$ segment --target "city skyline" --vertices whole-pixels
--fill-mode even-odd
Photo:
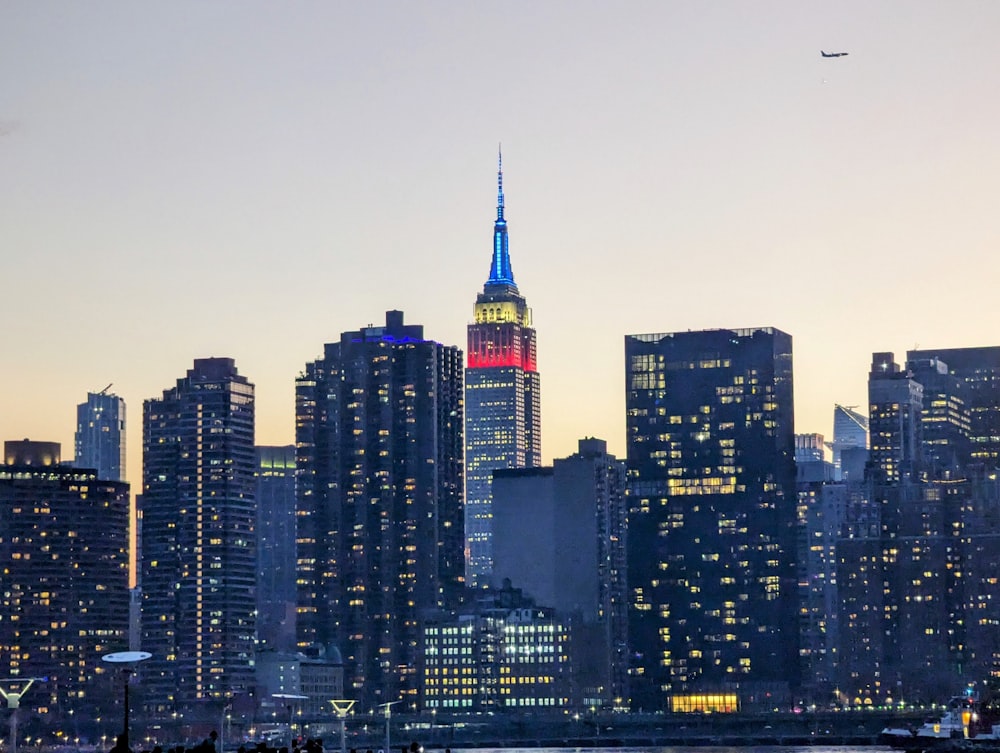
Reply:
[[[278,11],[263,4],[166,7],[11,5],[0,16],[0,209],[7,289],[0,306],[8,337],[0,366],[0,434],[72,444],[75,405],[110,381],[130,406],[128,480],[138,492],[142,458],[136,410],[196,357],[231,357],[257,386],[257,444],[283,445],[294,440],[294,377],[339,332],[400,308],[446,345],[464,346],[470,295],[484,280],[494,202],[495,148],[502,140],[511,249],[539,331],[544,463],[572,453],[580,436],[604,437],[612,454],[624,456],[624,337],[628,332],[777,327],[795,338],[796,431],[831,434],[834,403],[865,406],[867,369],[873,352],[995,345],[996,298],[991,179],[1000,163],[992,132],[1000,106],[986,96],[1000,59],[993,35],[1000,8],[979,4],[914,3],[904,19],[891,8],[851,2],[822,10],[779,1],[753,7],[634,3],[615,13],[598,4],[456,8],[433,2],[416,7],[308,7]],[[819,49],[849,50],[848,58],[822,59]]]

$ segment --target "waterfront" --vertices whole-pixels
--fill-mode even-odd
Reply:
[[[473,750],[477,753],[577,753],[582,750],[591,753],[885,753],[891,750],[888,746],[870,745],[836,745],[821,744],[804,746],[782,745],[728,745],[706,746],[634,746],[612,747],[521,747],[463,748],[452,748],[450,753],[461,753],[466,750]]]
[[[788,745],[748,745],[686,746],[633,746],[611,747],[501,747],[468,749],[460,748],[452,748],[450,753],[461,753],[465,750],[473,750],[477,753],[577,753],[582,750],[591,753],[885,753],[891,750],[888,746],[868,745],[837,745],[819,744],[798,746]]]

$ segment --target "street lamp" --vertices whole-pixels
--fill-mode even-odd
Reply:
[[[130,676],[135,670],[135,666],[140,662],[148,659],[152,656],[149,652],[139,651],[128,651],[108,654],[103,656],[102,660],[111,664],[120,665],[124,683],[124,712],[123,731],[121,737],[124,751],[129,751],[129,690]]]
[[[347,715],[355,705],[356,701],[352,700],[346,700],[332,699],[328,701],[332,704],[334,710],[340,721],[340,733],[341,745],[340,747],[341,753],[345,753],[346,747],[345,719]]]
[[[396,704],[401,703],[401,701],[394,701],[381,704],[379,705],[385,709],[385,753],[391,753],[390,736],[390,729],[391,707]]]
[[[10,737],[11,741],[10,745],[11,753],[17,753],[17,720],[20,703],[21,698],[36,681],[43,682],[47,680],[46,676],[41,678],[11,678],[6,684],[18,684],[25,683],[23,687],[18,690],[8,690],[0,686],[0,692],[8,707],[12,711],[11,718],[11,730]]]

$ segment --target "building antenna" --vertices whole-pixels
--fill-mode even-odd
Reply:
[[[504,200],[502,176],[502,144],[498,142],[498,196],[497,219],[504,220]]]
[[[97,393],[99,395],[105,395],[108,391],[113,385],[113,383],[109,383],[108,385]]]

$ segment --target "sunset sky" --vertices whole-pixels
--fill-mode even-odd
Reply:
[[[129,481],[140,484],[142,401],[173,385],[197,357],[230,356],[257,387],[257,442],[278,445],[294,441],[294,377],[343,331],[383,322],[386,309],[399,308],[432,339],[463,347],[475,297],[488,276],[496,198],[496,151],[502,141],[512,266],[538,327],[545,461],[572,453],[582,435],[606,438],[611,451],[624,456],[624,334],[772,325],[794,336],[796,431],[831,434],[833,403],[864,406],[871,352],[998,344],[1000,215],[1000,2],[907,2],[569,2],[33,2],[14,0],[0,5],[0,439],[58,440],[71,458],[76,403],[110,383],[129,407]],[[850,54],[825,60],[820,49]]]

